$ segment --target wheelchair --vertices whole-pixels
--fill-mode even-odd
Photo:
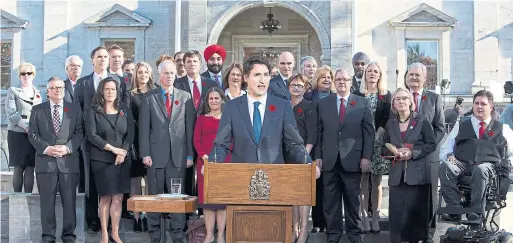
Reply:
[[[441,215],[444,214],[462,215],[472,213],[481,215],[478,219],[474,220],[464,219],[466,220],[450,221],[456,224],[456,227],[449,227],[444,235],[440,236],[440,243],[457,243],[461,242],[470,243],[513,243],[513,235],[505,230],[500,229],[494,218],[500,214],[501,209],[506,208],[506,195],[512,182],[509,178],[509,174],[511,171],[511,165],[508,159],[503,159],[502,163],[495,163],[494,168],[495,172],[487,186],[483,200],[483,207],[480,209],[474,209],[470,208],[471,196],[470,180],[471,176],[463,176],[458,180],[457,185],[461,193],[461,205],[464,207],[442,207],[442,200],[441,189],[438,193],[438,201],[437,218],[442,222],[449,222],[441,220]]]

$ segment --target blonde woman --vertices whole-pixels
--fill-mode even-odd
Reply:
[[[21,82],[20,87],[10,87],[7,96],[7,101],[5,102],[6,110],[9,121],[7,129],[8,133],[7,137],[9,154],[9,166],[14,166],[13,183],[14,192],[22,192],[23,187],[25,193],[32,193],[34,181],[35,149],[29,141],[27,132],[28,132],[29,121],[32,107],[38,104],[42,103],[42,98],[39,90],[33,85],[33,81],[36,75],[36,69],[34,65],[30,63],[22,63],[18,68],[18,76]]]
[[[390,161],[382,158],[380,152],[383,145],[383,136],[386,123],[389,119],[391,107],[391,94],[386,88],[386,81],[383,79],[382,70],[377,62],[371,62],[365,67],[359,91],[354,91],[355,95],[359,95],[364,97],[369,100],[370,107],[373,118],[375,131],[375,141],[373,154],[370,171],[369,173],[363,173],[361,181],[361,202],[362,224],[362,229],[364,233],[380,234],[379,219],[379,215],[382,197],[382,175],[388,173],[388,169],[390,165]],[[372,223],[369,222],[369,217],[368,206],[370,196],[372,207]],[[371,187],[369,187],[369,176],[371,183]]]
[[[135,67],[131,82],[130,101],[132,113],[135,121],[135,134],[138,135],[138,127],[139,111],[141,104],[143,95],[147,92],[155,88],[155,85],[153,79],[152,67],[146,62],[138,62]],[[139,155],[139,142],[138,136],[135,136],[132,148],[131,149],[132,162],[131,167],[131,196],[143,194],[142,189],[141,180],[144,179],[147,185],[146,174],[146,170]],[[139,213],[134,211],[134,232],[147,231],[147,221],[145,217],[142,221]]]
[[[317,102],[321,99],[327,97],[332,94],[336,93],[334,82],[334,76],[333,72],[329,66],[325,65],[317,69],[313,77],[310,82],[311,84],[311,91],[308,91],[304,96],[305,99],[313,102]]]

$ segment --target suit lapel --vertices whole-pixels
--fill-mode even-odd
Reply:
[[[170,104],[173,106],[172,109],[170,120],[173,121],[175,121],[175,119],[178,115],[179,113],[179,109],[184,105],[181,98],[182,98],[181,93],[175,89],[173,89],[173,93],[174,101],[178,101],[179,102],[178,104],[180,105],[176,105]]]
[[[63,104],[63,118],[62,120],[58,138],[61,138],[67,140],[66,138],[69,136],[70,129],[70,123],[69,110],[70,108],[66,102],[64,103]]]
[[[69,94],[72,99],[73,99],[74,91],[73,93],[73,88],[70,80],[68,79],[64,81],[65,85],[65,88],[66,90]]]
[[[345,114],[344,123],[341,125],[344,125],[346,120],[347,120],[348,114],[353,110],[354,110],[357,105],[358,105],[354,95],[350,94],[352,95],[349,95],[347,102],[346,100],[346,105]]]
[[[190,86],[188,82],[188,77],[187,75],[182,78],[182,83],[183,89],[191,94],[192,97],[192,91]]]
[[[409,122],[407,129],[405,133],[404,139],[402,139],[403,143],[407,143],[405,142],[409,140],[407,140],[409,136],[412,132],[413,129],[415,129],[415,127],[420,125],[419,123],[418,125],[417,117],[418,117],[416,113],[415,112]],[[415,125],[414,127],[412,123],[416,124]]]
[[[261,132],[260,141],[256,141],[258,145],[262,139],[264,133],[265,134],[267,133],[268,127],[272,125],[271,123],[275,120],[274,119],[276,111],[272,111],[269,109],[266,108],[273,104],[273,100],[272,99],[268,94],[266,102],[266,107],[264,107],[265,111],[264,112],[264,119]]]
[[[157,92],[151,96],[156,100],[157,104],[157,105],[163,113],[164,117],[168,118],[169,119],[166,108],[161,96],[160,90],[157,90],[160,92]]]
[[[332,95],[328,97],[325,99],[330,99],[333,101],[329,102],[334,104],[331,107],[331,112],[335,120],[338,122],[339,126],[341,126],[339,115],[338,110],[337,103],[337,95]]]
[[[86,85],[91,92],[92,92],[93,96],[94,96],[96,89],[95,91],[94,82],[94,71],[90,76],[85,85],[85,87]]]
[[[202,76],[201,77],[202,94],[201,97],[205,97],[204,96],[208,91],[210,87],[209,88],[207,80],[209,80],[209,78],[206,78]],[[200,100],[203,101],[203,99]]]
[[[279,78],[280,76],[280,81],[278,83],[279,86],[286,95],[288,91],[284,83],[285,82],[282,78],[280,74]]]
[[[426,114],[426,107],[429,107],[428,103],[430,99],[429,99],[427,91],[424,89],[421,95],[421,97],[419,97],[420,101],[420,108],[417,110],[422,114]],[[427,98],[424,100],[423,96]]]
[[[401,134],[400,128],[399,126],[399,122],[397,118],[393,118],[392,121],[391,128],[390,126],[391,130],[390,134],[396,138],[395,141],[404,141],[403,140]],[[391,141],[394,141],[394,140],[391,139]]]
[[[53,122],[51,108],[50,109],[51,103],[49,102],[45,105],[44,110],[44,112],[46,116],[48,122],[49,130],[49,131],[53,131],[51,133],[55,135],[55,130],[53,126]]]
[[[239,105],[239,110],[248,130],[249,133],[256,145],[257,144],[258,144],[255,137],[252,124],[250,120],[250,116],[249,112],[248,103],[247,97],[243,97]]]

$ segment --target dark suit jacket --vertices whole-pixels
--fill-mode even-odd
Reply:
[[[74,97],[74,93],[71,81],[69,79],[65,79],[67,80],[64,80],[65,87],[64,94],[64,101],[66,102],[73,103]]]
[[[392,98],[391,93],[387,91],[387,95],[378,95],[378,100],[376,110],[374,116],[374,120],[375,130],[377,131],[380,127],[384,129],[386,124],[390,117],[391,110]],[[365,96],[358,91],[355,91],[353,94],[363,97]]]
[[[310,144],[315,145],[317,142],[317,125],[318,119],[316,107],[315,103],[304,99],[292,109],[297,123],[298,130],[300,135],[303,139],[305,145]]]
[[[84,113],[91,107],[93,97],[95,93],[94,84],[93,73],[83,77],[78,80],[76,86],[75,84],[75,89],[74,102],[80,105]],[[118,75],[108,73],[108,77],[112,77],[118,81],[119,86],[118,97],[120,101],[120,105],[123,106],[123,105],[128,106],[130,98],[125,84]]]
[[[117,148],[121,148],[128,151],[134,139],[134,120],[130,108],[121,107],[116,119],[115,122],[111,122],[107,117],[109,115],[94,108],[88,110],[85,120],[86,128],[86,135],[88,140],[91,144],[91,152],[90,159],[110,163],[115,163],[116,155],[110,151],[104,150],[104,147],[109,144]],[[129,154],[128,155],[124,158],[128,158]]]
[[[209,156],[209,161],[224,161],[229,152],[232,152],[231,162],[242,163],[257,163],[280,164],[285,163],[284,157],[284,148],[289,151],[285,151],[291,163],[305,163],[305,154],[307,163],[311,162],[311,158],[306,152],[302,139],[297,130],[296,123],[290,102],[271,95],[267,94],[267,98],[260,138],[258,142],[254,134],[248,106],[248,96],[241,96],[226,103],[224,107],[218,130],[212,151]]]
[[[51,109],[49,100],[41,104],[34,106],[31,112],[29,131],[29,139],[36,150],[35,165],[35,173],[48,172],[54,172],[57,168],[60,173],[80,173],[79,158],[79,154],[77,151],[81,144],[83,139],[83,117],[81,109],[77,105],[68,102],[64,102],[63,113],[63,118],[60,129],[59,136],[55,136]],[[72,153],[67,154],[60,158],[55,158],[42,153],[46,148],[55,145],[66,145]]]
[[[153,163],[152,167],[159,168],[165,168],[170,158],[172,158],[173,163],[176,168],[185,168],[187,156],[194,156],[193,145],[193,134],[196,115],[194,111],[193,102],[190,94],[182,90],[175,88],[173,90],[173,106],[170,118],[167,114],[161,91],[161,87],[148,92],[143,96],[139,113],[139,135],[140,157],[150,156]]]
[[[415,113],[410,121],[409,126],[403,139],[401,135],[398,119],[394,117],[387,122],[384,137],[384,142],[394,144],[397,148],[408,147],[404,144],[410,144],[412,152],[412,159],[407,161],[395,161],[389,171],[389,186],[397,186],[401,183],[401,179],[404,171],[404,181],[409,185],[423,185],[429,183],[431,170],[430,163],[428,160],[428,156],[436,150],[437,144],[433,130],[428,120],[424,117]],[[382,154],[385,155],[394,155],[383,145]]]
[[[436,143],[439,144],[445,135],[445,121],[441,96],[425,89],[424,90],[421,97],[420,109],[418,113],[425,117],[430,123],[434,131]],[[439,162],[439,145],[436,150],[431,154],[428,159],[431,162]]]
[[[358,82],[356,78],[357,77],[353,75],[352,81],[352,85],[350,91],[351,93],[355,93],[357,90],[359,93],[360,88],[360,84]],[[362,78],[363,80],[363,77]]]
[[[288,88],[285,84],[283,79],[282,79],[281,75],[276,76],[270,80],[269,86],[268,93],[274,96],[284,99],[289,100],[291,99],[290,94]]]
[[[353,172],[361,172],[360,164],[362,158],[371,160],[372,156],[375,137],[375,133],[370,109],[368,100],[362,97],[351,94],[348,99],[347,103],[345,116],[343,124],[340,123],[337,102],[338,95],[334,94],[326,98],[320,100],[317,105],[317,110],[319,119],[318,126],[318,140],[315,153],[318,159],[323,159],[323,170],[331,171],[334,167],[339,156],[343,167],[346,171]]]
[[[208,77],[203,77],[205,76],[200,75],[202,84],[201,97],[201,101],[198,109],[197,111],[193,105],[193,110],[197,112],[196,116],[200,114],[202,109],[203,103],[204,98],[209,89],[216,86],[218,87],[217,83]],[[174,87],[187,92],[192,96],[192,93],[191,88],[189,84],[187,75],[178,79],[174,82]]]

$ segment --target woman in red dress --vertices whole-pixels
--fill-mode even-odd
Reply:
[[[217,227],[218,233],[217,242],[224,242],[224,233],[226,221],[226,205],[212,204],[203,204],[204,178],[202,171],[204,160],[209,160],[208,155],[212,149],[214,140],[217,132],[222,113],[222,107],[226,101],[226,97],[223,91],[217,87],[210,88],[205,96],[203,112],[196,120],[194,134],[194,146],[197,152],[198,156],[196,168],[198,184],[198,189],[199,207],[203,209],[205,223],[207,234],[204,243],[209,243],[214,241],[214,227],[217,217]],[[225,162],[229,162],[232,159],[230,155],[226,157]]]

